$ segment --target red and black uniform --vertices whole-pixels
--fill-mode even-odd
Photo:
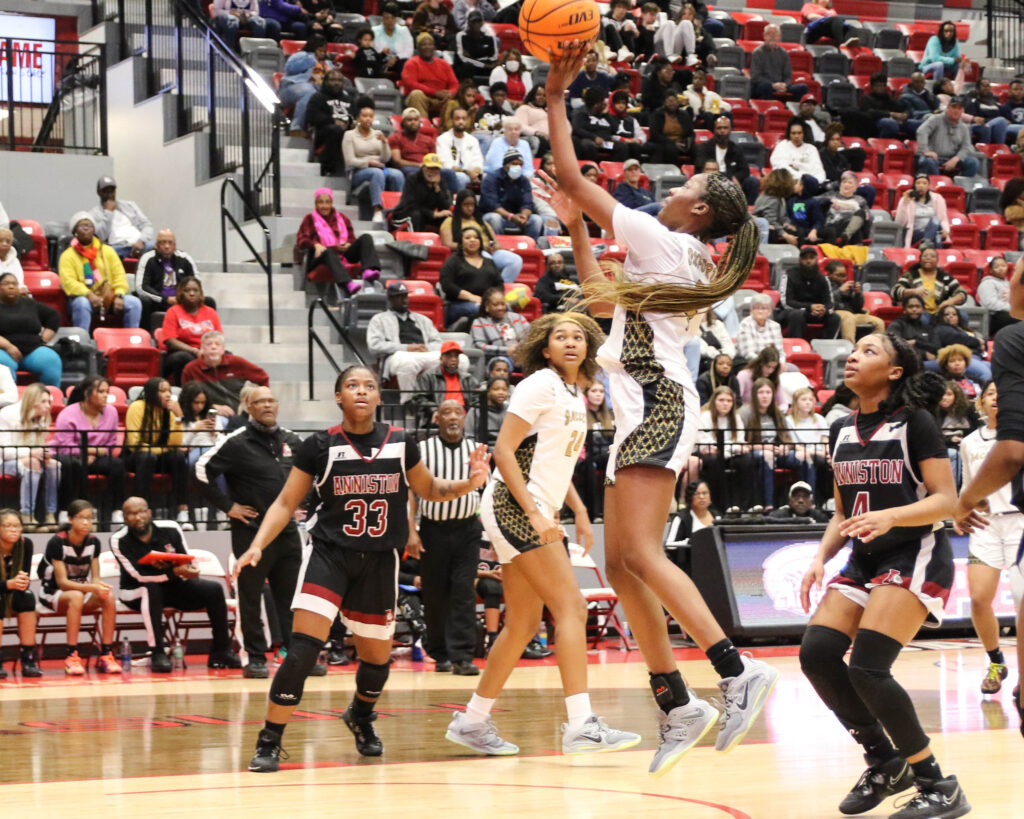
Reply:
[[[68,531],[61,531],[49,540],[37,570],[37,574],[41,581],[40,601],[50,609],[56,611],[61,591],[58,585],[53,564],[57,561],[62,561],[65,565],[67,580],[84,584],[90,582],[92,561],[98,558],[102,548],[99,539],[93,535],[87,535],[82,544],[77,546],[70,542]]]

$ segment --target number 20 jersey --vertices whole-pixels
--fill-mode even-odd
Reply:
[[[295,467],[313,476],[314,504],[306,528],[315,549],[364,551],[386,551],[405,548],[409,534],[407,509],[408,497],[407,471],[420,462],[419,447],[407,440],[405,430],[375,422],[373,431],[362,435],[345,433],[340,425],[308,437],[297,449],[294,460]]]

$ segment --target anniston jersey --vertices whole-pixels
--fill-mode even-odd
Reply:
[[[924,498],[928,494],[919,469],[920,462],[931,458],[948,458],[946,448],[934,417],[924,410],[908,411],[902,409],[886,418],[881,412],[865,415],[855,412],[835,422],[830,431],[830,446],[833,472],[846,518],[869,512],[908,505]],[[890,531],[866,544],[857,539],[853,541],[853,549],[865,552],[877,552],[918,539],[937,528],[942,528],[940,524],[912,527],[893,527]]]
[[[49,597],[56,592],[58,587],[53,565],[53,561],[64,561],[68,580],[81,583],[90,583],[91,564],[94,559],[98,559],[101,549],[100,541],[93,535],[87,535],[81,546],[76,547],[70,542],[67,531],[54,535],[48,542],[43,557],[38,566],[37,572],[42,584],[42,592]]]
[[[308,437],[298,448],[293,461],[295,467],[313,476],[315,499],[306,527],[314,548],[365,551],[386,551],[405,548],[409,537],[407,471],[420,463],[419,450],[414,442],[409,442],[403,429],[375,422],[372,432],[359,435],[346,433],[340,425]]]

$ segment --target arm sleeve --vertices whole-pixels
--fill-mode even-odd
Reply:
[[[439,281],[445,296],[450,301],[458,300],[458,294],[461,289],[456,282],[455,278],[458,262],[458,256],[452,255],[443,264],[439,274]]]

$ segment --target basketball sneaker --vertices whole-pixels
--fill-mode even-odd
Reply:
[[[716,751],[728,752],[743,739],[764,706],[779,677],[779,671],[766,663],[754,659],[748,655],[743,655],[741,659],[744,666],[744,672],[736,677],[722,679],[718,683],[723,695],[725,708],[719,720],[720,728],[716,743]]]
[[[981,692],[984,694],[996,694],[1001,688],[1002,681],[1006,679],[1008,675],[1008,667],[1004,664],[990,662],[988,668],[981,684]]]
[[[955,776],[952,775],[940,780],[934,780],[921,777],[916,779],[917,794],[897,812],[891,815],[889,819],[955,819],[970,812],[971,808]]]
[[[667,715],[659,710],[659,725],[660,745],[649,768],[649,774],[654,777],[662,776],[689,750],[702,738],[719,719],[719,712],[708,702],[699,698],[691,689],[689,703],[672,709]]]
[[[350,705],[342,715],[342,719],[354,736],[357,751],[362,755],[372,757],[381,756],[383,752],[383,746],[373,727],[373,723],[377,718],[377,712],[372,712],[369,717],[357,718],[352,712]]]
[[[97,669],[100,673],[113,674],[119,673],[123,670],[120,664],[109,651],[107,654],[99,658],[97,662]]]
[[[67,655],[65,662],[65,671],[68,676],[82,676],[86,673],[77,651]]]
[[[277,772],[279,768],[279,762],[281,757],[288,759],[288,754],[281,748],[282,735],[264,728],[259,732],[255,754],[248,765],[248,770],[252,772]]]
[[[565,722],[562,726],[562,750],[564,755],[575,755],[610,752],[628,749],[640,743],[641,739],[640,735],[611,728],[596,715],[592,713],[580,728],[570,729]]]
[[[857,783],[839,805],[839,811],[846,815],[860,814],[871,810],[891,795],[901,792],[913,786],[915,780],[912,769],[902,757],[896,757],[883,763],[865,754],[865,760],[869,766],[863,773]]]
[[[482,754],[497,756],[516,755],[519,751],[518,746],[503,740],[499,736],[493,721],[489,719],[484,722],[469,722],[463,712],[455,712],[444,736],[448,740]]]

